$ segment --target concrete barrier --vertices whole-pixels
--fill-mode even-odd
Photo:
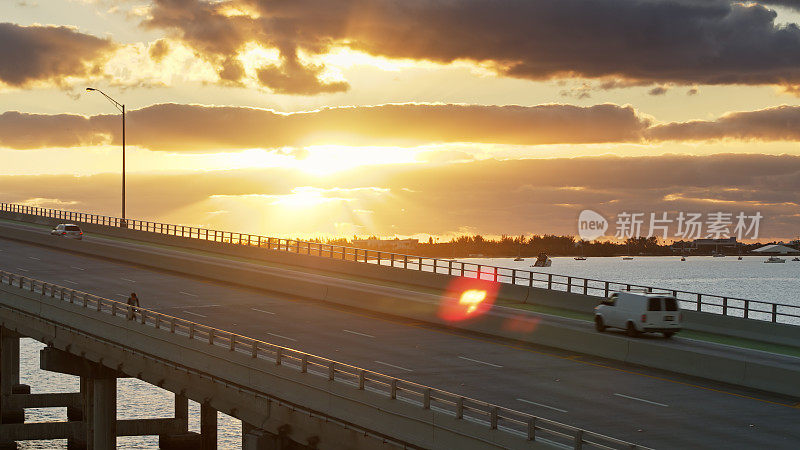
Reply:
[[[698,349],[678,348],[660,343],[627,339],[613,334],[600,334],[584,329],[549,323],[538,315],[523,311],[493,310],[476,319],[454,323],[444,320],[439,314],[438,296],[431,294],[419,294],[394,288],[319,275],[301,273],[283,269],[231,267],[228,262],[212,263],[204,260],[163,255],[154,256],[151,251],[118,247],[103,243],[83,242],[56,238],[40,233],[11,228],[3,231],[3,238],[16,239],[94,256],[136,263],[156,268],[272,291],[290,294],[423,321],[470,331],[612,359],[794,396],[800,396],[800,360],[792,367],[766,364],[748,365],[744,357],[712,355]]]

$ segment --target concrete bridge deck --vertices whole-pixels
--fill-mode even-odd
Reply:
[[[148,306],[192,320],[315,353],[331,355],[346,362],[442,388],[655,447],[750,447],[768,445],[778,448],[794,448],[800,440],[800,434],[794,426],[800,415],[795,399],[721,384],[540,347],[519,345],[462,334],[408,320],[402,320],[293,297],[200,280],[14,242],[0,241],[0,260],[13,263],[6,270],[24,269],[56,284],[76,283],[74,287],[115,298],[135,290]],[[753,357],[766,357],[754,352]]]

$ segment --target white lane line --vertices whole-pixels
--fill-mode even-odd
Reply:
[[[125,278],[121,278],[121,280],[133,283],[137,283],[135,282],[137,281],[129,279]]]
[[[613,395],[629,399],[646,403],[664,407],[668,407],[668,405],[643,399],[626,395],[617,393],[615,393]]]
[[[40,258],[31,256],[28,256],[28,258],[35,260],[40,260]]]
[[[208,316],[200,314],[189,311],[185,311],[185,309],[183,312],[188,314],[197,316],[205,318]]]
[[[25,272],[28,272],[29,270],[21,268],[18,267],[17,270]]]
[[[370,338],[374,338],[374,336],[367,334],[362,333],[354,331],[343,329],[342,331],[356,335],[357,335]]]
[[[491,363],[473,359],[461,356],[458,357],[458,358],[469,361],[486,365],[498,368],[502,368],[503,366]]]
[[[296,339],[284,336],[281,335],[268,332],[267,334],[275,337],[292,341],[296,341]]]
[[[413,372],[413,370],[399,366],[376,360],[375,363],[383,365],[397,369],[409,372]]]
[[[182,306],[185,308],[207,308],[218,307],[221,305],[215,304],[212,304],[208,305],[192,305]]]
[[[79,270],[84,271],[87,269],[74,266],[71,266],[72,269],[76,269]]]
[[[268,311],[255,308],[251,308],[251,310],[267,314],[273,315],[277,314],[276,313]]]
[[[558,408],[547,405],[520,398],[516,399],[518,401],[549,409],[564,413],[566,413],[569,411]]]
[[[178,293],[185,295],[193,297],[198,297],[198,295],[193,294],[182,291],[181,291]]]
[[[67,283],[75,285],[79,284],[79,283],[69,280],[65,279],[63,281]]]

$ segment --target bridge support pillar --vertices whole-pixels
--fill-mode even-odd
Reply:
[[[218,412],[206,403],[201,403],[201,415],[200,420],[201,424],[201,450],[217,450],[218,416]]]
[[[89,450],[112,450],[116,448],[116,438],[117,434],[116,430],[117,398],[117,381],[116,377],[109,377],[107,378],[92,378],[87,381],[92,385],[91,420],[91,425],[87,419],[87,440]]]
[[[30,387],[19,383],[20,339],[21,335],[4,327],[0,329],[0,422],[5,424],[18,423],[24,423],[25,416],[23,408],[12,408],[7,406],[8,400],[12,394],[30,394]]]
[[[188,407],[189,399],[184,395],[175,393],[175,411],[174,415],[175,419],[181,421],[182,425],[180,432],[166,435],[159,435],[159,448],[163,450],[195,450],[202,447],[202,436],[197,433],[188,431]]]

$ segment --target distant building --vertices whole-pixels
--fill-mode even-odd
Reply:
[[[776,244],[769,244],[754,250],[751,252],[767,255],[791,255],[800,254],[800,250],[790,247],[784,245]]]
[[[419,244],[419,239],[400,239],[398,238],[385,240],[373,237],[365,239],[354,239],[352,244],[356,247],[363,248],[378,249],[396,251],[404,251],[416,249]]]
[[[740,246],[740,243],[738,242],[736,237],[729,237],[731,238],[711,239],[695,239],[692,243],[692,247],[702,251],[703,250],[707,250],[729,248],[736,248]]]

